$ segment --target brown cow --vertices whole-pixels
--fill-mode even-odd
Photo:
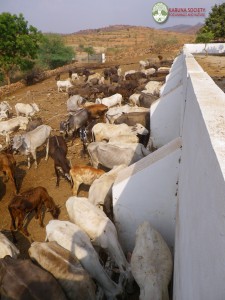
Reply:
[[[5,256],[4,258],[0,259],[0,295],[1,299],[26,300],[65,300],[67,299],[61,287],[55,278],[48,272],[42,268],[34,264],[31,260],[27,259],[14,259],[9,256]]]
[[[8,181],[8,179],[10,179],[14,186],[14,190],[17,195],[17,193],[18,191],[15,176],[15,172],[16,162],[12,154],[1,152],[0,155],[0,171],[2,171],[6,176]]]
[[[83,183],[87,185],[91,185],[94,181],[94,180],[98,178],[106,172],[102,170],[94,168],[90,166],[82,165],[74,165],[70,170],[70,174],[72,178],[73,182],[73,195],[77,195],[78,193],[79,186]]]
[[[89,113],[91,119],[102,119],[100,120],[105,121],[105,113],[107,112],[108,108],[106,105],[102,104],[90,104],[92,105],[85,106],[85,107]]]
[[[47,191],[44,187],[38,186],[40,187],[33,188],[13,197],[9,203],[8,208],[11,218],[11,232],[15,241],[15,237],[12,231],[17,229],[22,231],[26,236],[30,236],[28,232],[24,225],[24,221],[26,220],[27,215],[33,211],[35,211],[35,218],[38,219],[39,217],[39,223],[41,227],[44,227],[43,220],[43,215],[42,211],[43,207],[48,209],[54,219],[58,219],[60,212],[60,208],[54,203],[53,199],[49,195]],[[16,219],[18,219],[18,224],[16,227]]]

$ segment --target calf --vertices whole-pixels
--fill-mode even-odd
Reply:
[[[44,187],[38,186],[40,187],[33,188],[18,195],[13,197],[9,203],[8,208],[11,218],[11,230],[13,236],[15,240],[15,237],[12,231],[17,229],[22,231],[26,236],[30,236],[28,232],[24,225],[26,215],[34,211],[35,213],[35,218],[38,219],[39,217],[39,223],[41,227],[44,227],[43,220],[43,216],[42,209],[46,207],[54,219],[58,219],[59,213],[60,215],[60,210],[58,206],[54,203],[53,199],[49,195],[47,191]],[[16,227],[16,220],[18,217],[18,224]]]
[[[57,84],[58,92],[64,91],[62,90],[65,89],[67,93],[69,91],[67,90],[71,87],[73,87],[73,85],[70,80],[59,80],[55,83]]]
[[[17,103],[15,106],[15,108],[17,116],[21,115],[19,114],[23,114],[27,117],[30,117],[34,115],[37,112],[39,112],[39,108],[37,104],[35,103],[29,104],[21,103]]]
[[[15,175],[16,162],[12,154],[1,152],[0,155],[0,171],[2,171],[7,177],[7,179],[10,179],[14,187],[14,190],[16,194],[18,191],[16,182]]]
[[[67,299],[64,293],[54,277],[48,272],[32,263],[32,261],[28,259],[14,259],[9,256],[0,259],[0,291],[1,299],[26,300],[51,300],[55,299],[60,300],[65,300]]]
[[[92,166],[85,166],[87,165],[82,166],[74,165],[70,170],[70,174],[72,178],[73,182],[73,195],[77,195],[78,193],[79,186],[83,183],[84,184],[91,185],[95,179],[99,178],[99,177],[105,173],[105,171],[91,167]]]
[[[66,157],[67,153],[67,145],[64,138],[61,136],[53,136],[49,138],[49,154],[53,160],[54,161],[54,165],[56,177],[57,179],[56,184],[57,188],[59,186],[60,174],[64,175],[71,183],[71,177],[69,173],[70,171],[70,166]]]

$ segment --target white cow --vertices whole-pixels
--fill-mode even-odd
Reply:
[[[139,134],[142,135],[146,135],[148,134],[148,130],[142,125],[141,124],[137,124],[133,126],[128,126],[128,125],[124,123],[120,124],[99,123],[98,123],[94,125],[92,129],[93,141],[99,141],[108,140],[113,137],[124,134],[129,135],[135,135]]]
[[[149,81],[145,86],[145,90],[141,92],[144,92],[149,93],[154,95],[158,95],[160,91],[161,86],[162,88],[163,83],[158,81]]]
[[[20,252],[17,248],[4,234],[0,232],[0,258],[3,258],[8,255],[12,257],[13,258],[17,258]]]
[[[98,255],[93,247],[87,234],[83,231],[75,224],[68,221],[51,220],[46,227],[46,239],[50,241],[55,241],[61,246],[69,251],[74,256],[78,259],[83,267],[97,283],[103,290],[108,299],[115,299],[117,295],[123,295],[122,279],[118,285],[112,280],[110,278],[99,261]]]
[[[69,79],[65,80],[59,80],[56,82],[58,90],[58,92],[60,92],[64,90],[64,88],[67,93],[68,91],[68,89],[73,86],[73,85]]]
[[[168,289],[168,285],[171,279],[173,266],[172,257],[170,250],[160,233],[153,228],[149,222],[145,222],[139,226],[136,232],[136,236],[135,247],[132,254],[131,259],[131,265],[132,273],[136,281],[140,288],[140,300],[147,300],[151,299],[158,300],[169,300]]]
[[[146,75],[152,75],[156,73],[156,69],[154,68],[151,68],[147,69],[141,71]]]
[[[38,105],[35,103],[28,104],[22,103],[17,103],[15,106],[15,108],[17,116],[21,115],[19,114],[23,114],[27,117],[30,117],[34,115],[35,113],[40,111]]]
[[[107,172],[93,182],[89,190],[88,200],[97,207],[102,208],[106,214],[111,220],[113,219],[112,202],[112,188],[117,176],[120,171],[126,167],[126,165],[118,165],[120,166],[115,166],[113,169],[108,172]]]
[[[73,82],[77,80],[79,80],[79,75],[76,73],[72,73],[71,78],[72,82]]]
[[[30,168],[30,153],[35,161],[35,168],[37,168],[36,149],[44,144],[48,140],[52,129],[50,126],[46,125],[40,125],[33,130],[19,135],[15,135],[13,139],[13,143],[12,148],[17,151],[18,151],[22,154],[26,155],[28,158],[28,168]],[[45,160],[47,160],[48,154],[48,142],[47,143],[46,152],[46,156]]]
[[[68,300],[72,300],[77,299],[79,294],[79,300],[92,300],[96,299],[95,294],[95,284],[86,270],[84,270],[79,261],[76,257],[71,255],[70,252],[55,242],[33,242],[28,250],[29,256],[43,268],[52,274],[57,280],[63,289]]]
[[[136,106],[134,106],[134,107],[128,104],[118,107],[113,107],[109,108],[107,112],[106,113],[106,118],[109,123],[113,124],[115,120],[123,114],[125,113],[134,112],[140,112],[149,111],[149,108],[142,107]],[[138,94],[139,96],[141,95],[139,94]]]
[[[87,82],[88,82],[92,81],[90,80],[95,78],[99,80],[101,80],[99,79],[103,76],[101,74],[97,73],[93,74],[92,74],[88,76]]]
[[[7,101],[4,101],[0,102],[0,120],[9,118],[10,110],[12,110],[12,108]]]
[[[118,105],[121,106],[123,98],[121,94],[117,93],[113,95],[112,96],[101,99],[99,98],[96,99],[95,103],[102,104],[106,105],[106,106],[110,107]]]
[[[128,166],[138,161],[146,156],[150,154],[150,151],[145,148],[142,143],[117,143],[111,144],[113,143],[97,142],[91,142],[87,147],[88,152],[93,166],[95,169],[100,164],[110,169],[117,165],[124,164]]]
[[[93,244],[100,247],[105,250],[116,264],[120,270],[120,274],[124,274],[126,279],[128,280],[128,284],[131,286],[133,282],[133,278],[130,270],[130,266],[126,259],[120,244],[118,240],[117,231],[114,225],[110,219],[106,216],[104,212],[90,202],[89,202],[87,198],[74,196],[69,198],[66,202],[66,207],[69,217],[71,221],[79,226],[90,238]]]
[[[9,144],[10,140],[10,133],[11,133],[17,130],[17,129],[26,130],[26,127],[29,121],[30,120],[26,117],[20,116],[8,120],[2,121],[0,121],[0,135],[2,135],[6,137],[6,144]]]

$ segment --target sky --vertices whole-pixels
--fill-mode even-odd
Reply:
[[[0,13],[5,12],[18,15],[21,12],[28,23],[44,33],[60,33],[67,34],[76,32],[80,30],[89,29],[95,29],[112,25],[126,25],[145,26],[159,29],[164,27],[168,27],[181,24],[194,25],[198,23],[204,23],[205,18],[211,10],[213,5],[225,3],[221,0],[161,0],[166,4],[168,8],[205,8],[205,16],[170,16],[165,23],[159,24],[152,18],[152,9],[155,4],[162,1],[159,0],[77,0],[0,0]]]

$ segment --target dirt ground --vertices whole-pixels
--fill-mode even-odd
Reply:
[[[34,116],[39,116],[43,119],[43,123],[49,125],[53,128],[52,132],[53,136],[59,134],[59,122],[66,119],[67,113],[66,106],[66,102],[68,98],[67,93],[62,92],[58,93],[54,76],[42,82],[21,89],[15,92],[8,97],[0,100],[8,100],[13,109],[13,114],[15,117],[15,104],[19,102],[28,103],[34,102],[38,104],[40,112]],[[15,155],[16,163],[17,161],[16,178],[21,193],[31,188],[41,186],[45,187],[50,195],[54,198],[55,203],[61,206],[60,220],[68,220],[68,216],[66,211],[65,202],[72,193],[70,185],[65,179],[61,178],[59,187],[56,189],[56,180],[52,158],[45,162],[45,147],[41,147],[37,152],[38,166],[36,170],[33,163],[28,171],[27,166],[27,161],[25,156]],[[4,183],[4,176],[0,172],[0,231],[4,232],[11,241],[12,237],[9,229],[11,220],[7,207],[11,198],[13,197],[13,187],[10,181]],[[16,231],[16,237],[18,240],[17,246],[20,251],[20,258],[24,258],[28,257],[27,249],[32,241],[45,241],[45,228],[40,228],[38,221],[32,217],[27,227],[30,234],[29,238]],[[68,159],[74,164],[89,164],[89,158],[81,155],[82,146],[79,138],[77,138],[72,146],[70,140],[68,143]],[[129,69],[138,69],[138,63],[122,65],[122,70],[125,71]],[[79,196],[87,196],[89,187],[85,186],[81,186],[79,190]],[[45,213],[44,223],[47,224],[52,218],[50,213]],[[0,144],[4,144],[5,139],[0,135]],[[67,79],[68,73],[61,75],[61,79]],[[100,73],[102,70],[95,69]],[[84,80],[80,79],[81,83]]]
[[[66,108],[67,94],[62,92],[58,93],[54,76],[40,83],[20,89],[12,94],[7,99],[13,108],[13,114],[15,117],[15,112],[14,105],[18,102],[30,103],[34,102],[39,105],[40,111],[36,116],[41,116],[45,124],[49,125],[53,128],[52,135],[59,134],[59,125],[60,121],[65,119],[67,114]],[[72,193],[70,185],[65,179],[61,179],[59,187],[56,189],[56,179],[52,160],[50,157],[46,163],[45,158],[45,149],[43,146],[38,152],[38,168],[35,170],[33,163],[29,171],[27,168],[26,156],[16,155],[15,158],[17,163],[16,178],[21,192],[25,191],[30,188],[41,186],[45,187],[56,203],[61,206],[60,220],[68,220],[68,216],[66,211],[65,202]],[[0,231],[4,232],[9,239],[12,240],[10,230],[10,217],[7,207],[10,200],[13,196],[13,190],[11,182],[4,183],[4,177],[0,172]],[[221,84],[221,89],[225,90],[225,84],[222,86],[225,81],[225,57],[211,56],[200,56],[195,58],[209,74]],[[26,238],[23,234],[16,232],[16,238],[19,240],[17,246],[20,251],[20,258],[24,258],[28,257],[27,251],[32,241],[45,241],[45,228],[40,227],[38,221],[32,218],[27,227],[30,234],[30,238]],[[81,155],[82,146],[80,141],[77,137],[74,144],[68,143],[68,157],[73,164],[89,164],[89,158]],[[138,69],[138,62],[130,60],[129,64],[120,64],[123,72],[129,69]],[[81,186],[79,192],[79,196],[88,196],[88,187]],[[52,219],[50,213],[46,213],[44,220],[45,225]],[[67,72],[60,77],[64,80],[69,76]],[[4,143],[4,138],[0,136],[0,144]],[[102,70],[96,68],[96,71],[101,72]]]

